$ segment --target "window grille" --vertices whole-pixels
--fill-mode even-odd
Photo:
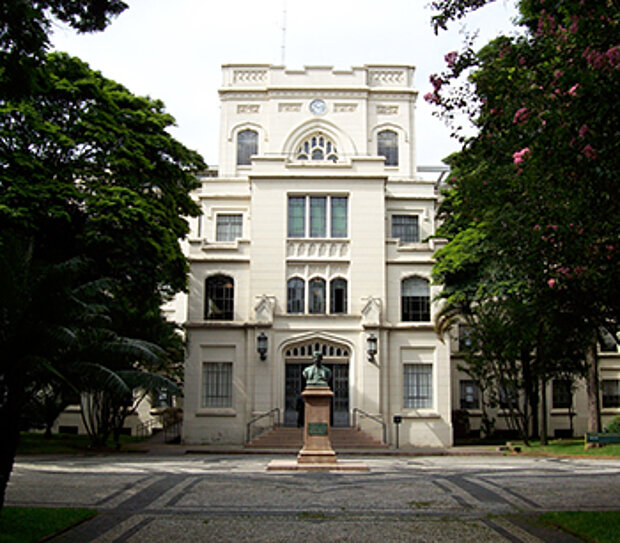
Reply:
[[[238,214],[218,214],[216,220],[216,241],[232,241],[242,237],[242,215]]]
[[[430,292],[428,280],[417,277],[411,277],[402,281],[401,288],[401,320],[404,322],[426,322],[430,321]]]
[[[346,238],[348,231],[348,196],[288,196],[288,238],[305,238],[308,232],[308,237],[315,238],[326,238],[330,234],[332,238]]]
[[[403,366],[404,372],[404,408],[431,408],[433,400],[432,395],[432,364],[406,364]]]
[[[415,243],[419,242],[419,220],[417,215],[392,215],[392,237],[398,239],[403,243]]]
[[[309,313],[314,314],[322,314],[326,312],[325,297],[325,280],[319,278],[315,278],[309,281]]]
[[[391,130],[385,130],[377,134],[377,147],[378,145],[377,155],[385,157],[385,166],[398,166],[398,134]]]
[[[234,304],[234,283],[233,278],[221,275],[208,277],[205,282],[205,320],[233,320],[234,316],[233,308]]]
[[[472,380],[461,380],[459,384],[460,388],[460,409],[479,409],[479,390],[477,384]]]
[[[553,408],[562,409],[567,409],[571,407],[572,403],[572,393],[571,389],[572,381],[565,379],[556,379],[552,381],[552,402]]]
[[[232,407],[232,362],[203,362],[202,399],[202,407],[208,408],[225,407]]]
[[[340,314],[347,313],[347,280],[340,278],[335,278],[330,283],[330,313],[335,314]]]
[[[287,313],[303,313],[305,304],[305,285],[303,280],[299,278],[291,278],[287,284]]]
[[[338,153],[335,145],[328,137],[321,133],[317,133],[312,136],[303,142],[298,148],[296,156],[297,160],[308,160],[323,161],[325,160],[334,162],[334,163],[338,161]]]

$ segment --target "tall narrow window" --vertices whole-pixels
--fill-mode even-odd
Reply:
[[[251,165],[251,156],[257,154],[258,150],[258,133],[253,130],[243,130],[237,134],[237,165]]]
[[[430,292],[428,280],[417,277],[411,277],[402,281],[401,286],[401,320],[404,322],[425,322],[430,321]]]
[[[404,372],[404,393],[403,404],[404,408],[432,408],[432,364],[406,364],[403,366]]]
[[[399,239],[402,243],[419,242],[419,232],[418,215],[392,215],[392,237]]]
[[[602,408],[616,408],[620,407],[620,380],[616,379],[605,379],[601,381],[602,387]]]
[[[571,407],[572,403],[572,398],[571,381],[567,379],[554,379],[552,382],[552,402],[553,408],[560,409],[567,409]]]
[[[398,166],[398,137],[397,133],[391,130],[385,130],[377,134],[378,149],[377,154],[385,157],[385,166]]]
[[[327,197],[310,197],[310,237],[319,238],[326,237],[326,207]]]
[[[242,214],[218,214],[216,220],[216,241],[233,241],[238,238],[242,237]]]
[[[324,314],[326,309],[325,298],[325,280],[319,278],[315,278],[309,281],[309,313],[318,314]]]
[[[234,283],[233,278],[221,275],[208,277],[205,282],[205,320],[233,320],[234,316],[233,308],[234,300]]]
[[[330,283],[330,313],[334,314],[347,313],[347,280],[340,278],[335,278]]]
[[[460,409],[479,409],[479,388],[473,380],[460,380],[459,384],[460,388]]]
[[[331,197],[331,238],[347,238],[347,217],[348,197]]]
[[[232,407],[232,362],[203,362],[202,387],[202,407],[208,408],[225,407]]]
[[[287,284],[287,313],[304,313],[305,297],[305,288],[304,281],[299,278],[291,278]]]
[[[305,214],[306,198],[302,196],[303,197],[289,197],[288,204],[288,237],[293,238],[305,237]]]

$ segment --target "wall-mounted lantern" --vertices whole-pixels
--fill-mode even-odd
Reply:
[[[377,339],[374,334],[370,334],[367,338],[367,347],[368,361],[373,362],[375,361],[375,357],[377,353]]]
[[[257,337],[257,351],[260,356],[260,360],[264,361],[267,357],[268,345],[268,339],[264,332],[260,332],[262,333]]]

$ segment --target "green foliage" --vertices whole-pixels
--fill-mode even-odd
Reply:
[[[620,415],[619,415],[615,417],[607,424],[606,428],[606,431],[612,433],[620,433]]]
[[[444,284],[445,314],[462,313],[480,332],[467,362],[474,373],[485,373],[483,366],[504,360],[501,371],[492,370],[496,380],[502,375],[512,375],[512,383],[531,397],[537,381],[560,375],[586,374],[583,361],[599,328],[617,330],[620,319],[619,292],[620,186],[616,181],[620,158],[616,150],[620,126],[616,96],[620,91],[620,50],[617,41],[620,13],[618,4],[606,1],[546,3],[535,0],[520,1],[522,36],[498,38],[476,53],[468,41],[463,52],[446,54],[447,70],[430,78],[434,89],[424,97],[439,106],[441,116],[453,123],[458,112],[467,115],[479,134],[469,138],[455,125],[454,132],[464,143],[462,151],[448,158],[452,173],[439,212],[441,223],[438,233],[449,241],[439,253],[432,273],[436,282]],[[447,0],[432,3],[439,14],[434,23],[438,29],[487,1]]]
[[[50,537],[78,523],[92,518],[98,513],[94,510],[82,508],[38,508],[16,507],[5,507],[0,514],[0,543],[34,543]]]
[[[620,530],[620,511],[615,511],[595,512],[573,511],[563,512],[550,512],[539,515],[538,519],[544,523],[553,525],[561,528],[570,533],[577,535],[587,541],[594,541],[598,543],[617,543]]]

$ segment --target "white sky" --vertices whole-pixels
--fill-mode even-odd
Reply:
[[[444,53],[461,49],[463,23],[453,23],[448,32],[435,36],[430,25],[431,13],[426,0],[232,0],[215,2],[206,0],[128,0],[129,8],[102,33],[80,35],[56,25],[52,42],[55,48],[80,57],[105,76],[122,84],[135,94],[161,99],[178,123],[172,134],[188,147],[198,150],[210,165],[218,164],[219,101],[217,91],[221,83],[221,65],[228,63],[262,63],[281,64],[283,6],[287,12],[285,66],[296,68],[306,65],[332,65],[341,69],[375,63],[410,64],[417,66],[415,84],[420,93],[417,105],[418,164],[435,165],[459,147],[441,121],[431,115],[433,108],[424,102],[422,96],[431,89],[428,75],[444,70]],[[501,31],[510,32],[515,11],[510,0],[499,0],[467,18],[467,31],[480,30],[478,42],[480,47]]]

